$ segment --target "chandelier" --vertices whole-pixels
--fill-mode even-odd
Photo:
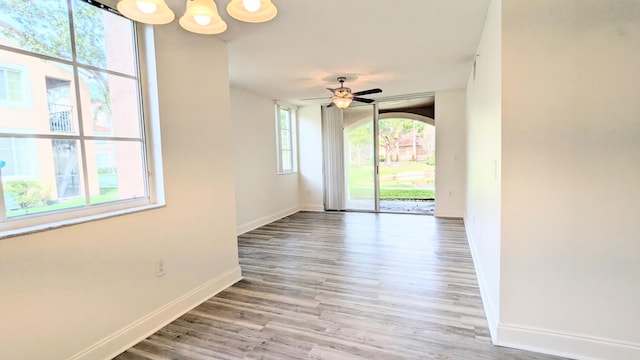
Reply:
[[[214,0],[187,0],[185,13],[179,20],[179,25],[189,32],[201,34],[218,34],[223,32],[227,29],[227,25],[218,13],[217,6]],[[175,20],[175,14],[168,6],[164,0],[120,0],[117,5],[118,11],[123,15],[135,21],[148,24],[157,25],[167,24]],[[227,13],[232,17],[240,21],[254,23],[266,22],[273,19],[277,14],[277,9],[271,0],[231,0],[226,7]]]

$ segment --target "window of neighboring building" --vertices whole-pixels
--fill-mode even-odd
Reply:
[[[34,139],[24,138],[0,138],[0,158],[4,165],[1,170],[3,179],[10,180],[31,180],[37,178],[37,165],[35,161],[36,156],[36,147]]]
[[[25,88],[25,83],[23,73],[21,70],[13,68],[8,68],[0,65],[0,106],[5,106],[9,107],[14,106],[22,106],[26,103]]]
[[[0,231],[21,229],[56,221],[62,221],[146,206],[152,204],[148,175],[148,157],[141,97],[135,24],[130,20],[81,0],[4,0],[0,25],[0,175],[1,179],[0,214]],[[20,108],[10,107],[11,103],[23,103],[28,99],[30,106]]]
[[[276,125],[278,174],[282,174],[293,173],[297,171],[296,142],[296,109],[293,107],[285,107],[280,105],[276,105]]]

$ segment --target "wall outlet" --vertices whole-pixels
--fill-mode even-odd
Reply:
[[[165,263],[164,259],[159,259],[156,263],[156,276],[159,277],[163,276],[166,274],[165,270]]]

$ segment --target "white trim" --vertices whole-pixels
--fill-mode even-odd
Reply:
[[[111,359],[147,337],[220,292],[242,279],[240,267],[238,266],[196,288],[126,326],[74,355],[68,360],[101,359]]]
[[[276,139],[277,161],[277,175],[295,174],[298,173],[297,136],[298,138],[297,127],[297,107],[286,107],[276,103],[275,110],[275,121]],[[281,121],[280,117],[283,110],[288,113],[288,121],[289,129],[287,129],[288,133],[288,138],[290,146],[289,150],[282,149],[282,134]],[[291,154],[291,169],[284,169],[284,162],[283,153],[288,150]]]
[[[450,218],[463,219],[463,216],[461,216],[460,212],[456,211],[446,210],[440,210],[439,212],[438,208],[437,201],[435,205],[434,216],[441,218]]]
[[[68,226],[120,216],[131,214],[144,211],[165,207],[165,204],[149,204],[136,207],[128,207],[108,212],[103,212],[72,218],[46,222],[30,226],[18,227],[0,231],[0,240],[23,235],[56,229]],[[55,213],[51,215],[59,215]]]
[[[237,226],[237,235],[240,235],[255,229],[272,222],[293,214],[301,210],[299,207],[294,207],[279,211],[273,214],[262,217]]]
[[[382,102],[391,101],[408,100],[412,100],[429,97],[435,97],[436,93],[437,92],[423,92],[419,93],[416,93],[400,95],[382,97],[375,100],[379,103]]]
[[[465,216],[465,229],[474,264],[489,330],[493,344],[496,345],[547,354],[582,360],[617,360],[640,359],[640,344],[598,337],[510,324],[500,322],[498,304],[489,290],[485,275],[479,262],[478,251],[471,230]]]
[[[303,204],[305,205],[301,205],[299,210],[301,211],[320,212],[325,212],[324,205],[312,204]]]
[[[297,111],[298,110],[298,106],[285,102],[278,100],[274,100],[274,104],[281,107],[286,108],[293,109]]]
[[[485,313],[491,338],[493,343],[497,345],[497,330],[499,322],[499,309],[496,305],[496,301],[492,296],[487,283],[486,278],[480,266],[478,251],[475,244],[476,244],[470,231],[469,223],[466,218],[464,220],[467,239],[472,256],[473,261]]]
[[[617,360],[640,359],[640,344],[599,337],[583,335],[509,324],[499,323],[497,331],[498,335],[496,345],[549,354],[582,360]]]
[[[154,37],[154,29],[152,25],[136,23],[136,33],[139,44],[138,46],[139,50],[138,55],[141,89],[142,105],[142,112],[145,123],[144,133],[146,142],[146,159],[148,174],[149,196],[152,203],[164,204],[165,200],[164,177],[162,155],[161,128],[160,115],[159,109],[160,107],[157,83],[157,74],[156,55]]]

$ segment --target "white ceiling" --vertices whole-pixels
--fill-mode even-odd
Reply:
[[[272,0],[278,8],[278,17],[267,23],[254,24],[240,22],[228,16],[225,9],[229,0],[217,0],[218,11],[228,25],[227,32],[214,36],[228,42],[231,86],[242,88],[275,99],[300,105],[310,103],[301,99],[331,96],[325,87],[339,87],[335,77],[345,75],[356,80],[345,83],[355,91],[381,87],[384,93],[366,97],[380,98],[464,87],[472,66],[490,0]],[[178,18],[183,14],[186,0],[166,0]]]

